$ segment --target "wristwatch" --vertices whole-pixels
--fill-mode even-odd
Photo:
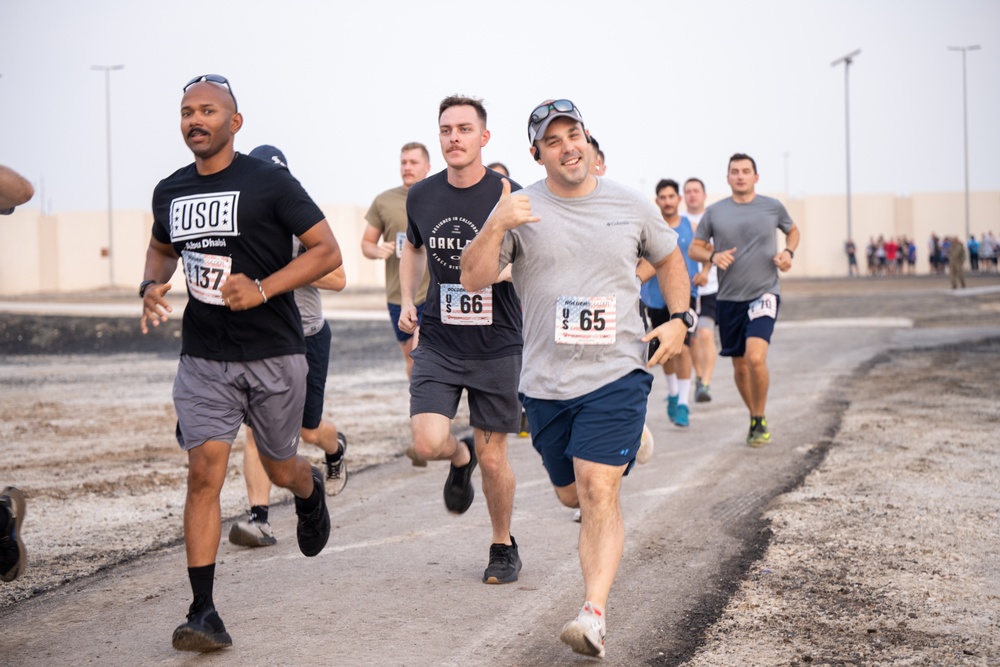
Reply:
[[[669,320],[680,319],[684,322],[685,326],[689,329],[693,327],[695,322],[694,318],[690,311],[682,311],[684,312],[675,313],[670,316]]]
[[[154,284],[158,281],[152,280],[145,280],[140,283],[140,285],[138,290],[138,294],[140,298],[144,298],[145,291],[150,285]]]

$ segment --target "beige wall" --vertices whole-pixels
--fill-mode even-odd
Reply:
[[[108,244],[107,215],[103,212],[67,212],[42,217],[36,209],[22,208],[0,219],[0,295],[81,291],[109,288],[109,260],[101,252]],[[960,193],[921,193],[906,197],[881,194],[855,195],[852,199],[852,226],[860,264],[864,271],[864,248],[870,236],[906,236],[915,239],[918,250],[918,272],[928,270],[927,241],[931,233],[964,236],[964,195]],[[843,247],[846,236],[846,198],[842,196],[816,196],[790,201],[780,196],[803,235],[790,276],[825,277],[845,275],[847,268]],[[363,258],[359,245],[366,223],[363,217],[367,208],[352,205],[331,205],[322,207],[341,246],[349,289],[384,287],[383,263]],[[141,280],[151,225],[151,214],[145,211],[121,210],[114,214],[114,273],[116,288],[135,288]],[[978,237],[987,230],[1000,233],[1000,191],[971,193],[971,231]],[[183,279],[179,271],[173,279],[175,290],[182,287]]]
[[[109,260],[103,252],[108,246],[108,225],[106,212],[67,212],[46,216],[31,208],[19,208],[10,216],[0,217],[0,295],[101,290],[110,288],[111,274]],[[119,209],[113,216],[114,288],[136,288],[141,281],[152,222],[151,212]],[[382,263],[363,258],[359,249],[365,223],[363,216],[367,209],[351,205],[322,206],[341,248],[349,286],[379,287],[385,285]],[[179,268],[172,280],[175,290],[183,287],[183,275]]]

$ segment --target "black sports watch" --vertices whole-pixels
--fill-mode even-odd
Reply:
[[[680,319],[684,322],[685,326],[689,329],[694,326],[695,323],[694,318],[690,311],[686,310],[681,312],[672,314],[669,319],[672,320],[676,319]]]
[[[140,283],[140,285],[138,290],[138,294],[140,298],[144,298],[145,291],[150,285],[154,284],[158,281],[152,280],[145,280]]]

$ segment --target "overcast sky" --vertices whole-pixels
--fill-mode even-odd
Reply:
[[[724,177],[728,155],[739,150],[755,156],[761,177],[759,191],[794,195],[842,194],[845,190],[844,68],[830,63],[857,48],[863,49],[850,69],[852,188],[855,193],[958,191],[963,189],[962,56],[946,46],[980,44],[983,49],[968,54],[970,180],[972,190],[1000,190],[1000,3],[995,0],[759,0],[755,2],[588,0],[561,3],[534,1],[332,2],[179,0],[168,2],[0,0],[0,162],[31,178],[49,210],[104,210],[107,201],[104,73],[90,70],[92,65],[125,65],[110,76],[114,207],[147,209],[155,183],[192,160],[179,131],[181,88],[192,76],[216,72],[230,78],[245,121],[235,145],[244,153],[265,142],[284,150],[292,171],[320,204],[368,204],[378,192],[398,184],[398,147],[414,139],[430,146],[434,172],[444,167],[437,142],[437,103],[452,92],[484,98],[492,135],[484,159],[504,161],[523,185],[544,176],[527,152],[526,121],[531,109],[545,98],[572,98],[607,154],[608,176],[648,192],[659,178],[703,177],[711,194],[727,192]]]

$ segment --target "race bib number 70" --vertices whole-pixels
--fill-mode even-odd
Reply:
[[[225,305],[220,289],[225,283],[232,270],[232,258],[227,256],[207,254],[184,250],[182,254],[185,276],[190,294],[199,301],[214,305]]]
[[[616,296],[586,297],[561,296],[556,301],[555,342],[561,344],[604,345],[614,344],[616,337]]]
[[[751,303],[748,309],[748,316],[751,321],[763,317],[776,318],[777,304],[777,300],[774,294],[769,293],[765,293]]]

